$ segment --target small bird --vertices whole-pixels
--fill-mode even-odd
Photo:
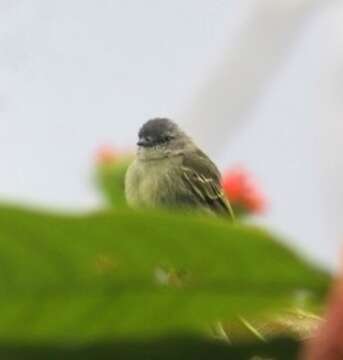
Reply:
[[[191,209],[229,216],[233,217],[232,209],[222,190],[220,173],[214,163],[209,159],[207,155],[198,148],[187,134],[181,130],[177,124],[166,118],[156,118],[148,121],[140,128],[138,135],[138,146],[136,158],[127,170],[125,181],[125,193],[129,205],[136,208],[161,208],[186,210]]]

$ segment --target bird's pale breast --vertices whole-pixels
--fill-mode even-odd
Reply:
[[[175,189],[175,184],[172,183],[178,180],[178,174],[180,167],[180,160],[167,158],[153,161],[143,161],[135,160],[129,168],[126,177],[126,196],[130,206],[137,207],[158,207],[164,203],[165,199],[173,199],[173,189]]]

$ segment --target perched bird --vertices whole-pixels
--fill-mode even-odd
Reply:
[[[174,122],[165,118],[158,118],[147,121],[138,132],[138,148],[136,158],[127,170],[125,181],[125,191],[127,200],[130,206],[138,208],[145,207],[155,208],[157,207],[173,209],[191,209],[226,215],[233,217],[232,209],[222,190],[220,173],[214,164]]]

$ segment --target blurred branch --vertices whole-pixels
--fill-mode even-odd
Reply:
[[[331,2],[318,0],[294,0],[290,1],[258,0],[249,21],[242,26],[241,33],[224,54],[224,61],[211,78],[207,81],[194,99],[188,112],[183,116],[186,127],[191,128],[195,139],[212,153],[219,152],[225,145],[233,129],[247,120],[247,115],[262,91],[270,80],[275,72],[282,64],[291,46],[298,37],[305,22],[305,18],[321,4],[327,5]]]

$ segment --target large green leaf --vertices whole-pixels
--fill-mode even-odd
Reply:
[[[6,360],[73,360],[77,359],[98,360],[112,359],[119,360],[191,360],[191,359],[202,360],[230,359],[235,360],[260,360],[267,359],[284,360],[297,359],[299,351],[299,343],[293,339],[275,339],[268,344],[259,342],[252,342],[230,346],[222,342],[191,337],[174,337],[151,340],[132,340],[107,342],[78,346],[59,346],[47,344],[39,345],[22,345],[4,344],[0,343],[0,358]]]
[[[230,319],[240,314],[255,314],[259,311],[279,308],[290,304],[299,293],[305,290],[319,301],[325,293],[329,282],[328,275],[302,260],[264,231],[230,223],[216,218],[164,213],[138,213],[127,210],[78,216],[50,215],[32,211],[3,207],[0,212],[0,342],[30,343],[37,342],[72,344],[86,342],[110,341],[114,339],[149,337],[164,334],[188,333],[205,330],[216,321]]]

